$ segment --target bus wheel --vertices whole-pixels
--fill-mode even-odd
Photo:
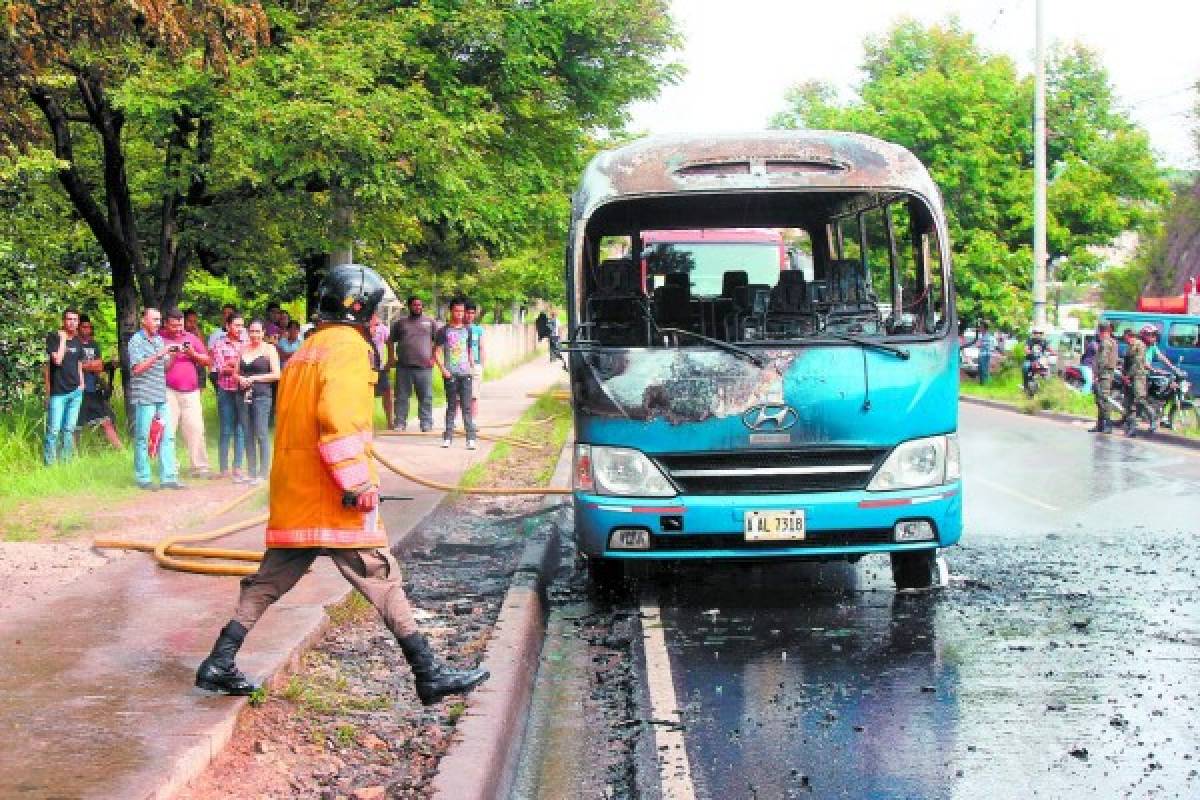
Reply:
[[[894,583],[897,590],[910,589],[926,589],[932,587],[936,581],[936,550],[930,550],[891,553],[891,563]]]
[[[585,568],[590,586],[593,591],[603,595],[611,595],[616,593],[624,586],[625,571],[623,561],[618,559],[609,559],[594,556],[585,558]]]

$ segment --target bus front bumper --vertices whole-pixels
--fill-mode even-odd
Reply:
[[[590,557],[633,559],[764,559],[851,558],[867,554],[938,548],[957,544],[962,530],[962,502],[961,481],[941,486],[895,492],[846,492],[790,495],[679,496],[671,498],[618,498],[578,492],[574,493],[575,535],[580,552]],[[781,540],[753,540],[746,534],[747,514],[769,515],[774,512],[803,512],[804,537]],[[930,530],[931,538],[916,540],[904,537],[914,531]]]

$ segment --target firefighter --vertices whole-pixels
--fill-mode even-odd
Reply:
[[[266,532],[266,553],[257,574],[243,578],[235,613],[198,669],[194,683],[201,689],[235,695],[251,695],[257,688],[235,665],[235,657],[247,634],[268,607],[294,586],[319,555],[328,555],[345,578],[377,609],[410,664],[421,703],[431,705],[447,695],[468,692],[490,676],[485,669],[456,670],[440,663],[419,631],[401,581],[400,570],[378,517],[379,481],[367,450],[371,437],[378,359],[370,337],[369,322],[385,292],[385,283],[373,270],[356,264],[333,267],[318,290],[318,325],[289,360],[279,383],[275,456],[270,475],[270,512]]]

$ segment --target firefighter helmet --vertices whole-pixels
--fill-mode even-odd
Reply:
[[[317,316],[320,321],[352,324],[362,326],[367,326],[386,293],[387,285],[373,269],[357,264],[345,264],[332,267],[322,281],[317,294]]]

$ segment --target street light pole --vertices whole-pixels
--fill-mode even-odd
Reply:
[[[1046,266],[1047,254],[1046,231],[1046,131],[1045,108],[1045,63],[1043,33],[1043,0],[1036,0],[1034,131],[1034,225],[1033,324],[1036,329],[1046,326]]]

